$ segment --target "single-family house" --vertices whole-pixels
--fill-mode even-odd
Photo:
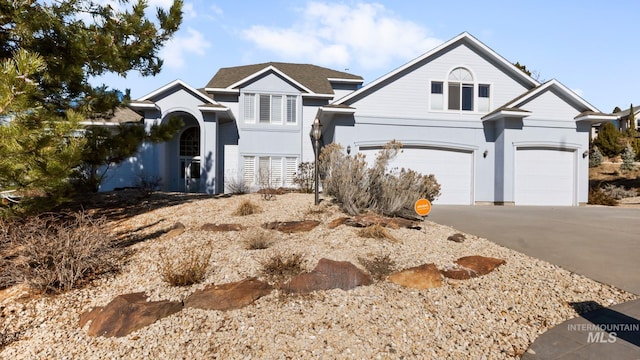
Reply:
[[[144,114],[145,122],[150,125],[173,116],[181,116],[186,125],[172,142],[142,148],[140,154],[119,169],[105,186],[107,190],[130,180],[126,174],[141,169],[164,178],[165,190],[219,193],[225,191],[225,183],[242,180],[249,185],[257,184],[261,169],[265,169],[274,185],[290,186],[298,162],[313,160],[313,145],[308,133],[315,118],[322,124],[322,143],[340,143],[349,154],[364,153],[370,160],[391,139],[404,143],[403,151],[392,161],[392,167],[403,167],[434,174],[441,185],[441,194],[435,204],[579,205],[588,202],[588,144],[591,124],[616,119],[611,115],[604,114],[557,80],[539,83],[476,38],[465,32],[364,86],[362,77],[311,65],[280,63],[268,63],[220,69],[203,89],[196,89],[181,81],[175,81],[131,103],[132,108]]]

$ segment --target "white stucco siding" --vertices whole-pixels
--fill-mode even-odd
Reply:
[[[431,81],[446,81],[450,71],[459,66],[465,67],[472,72],[475,84],[489,84],[491,88],[491,110],[503,105],[528,89],[516,81],[508,74],[494,64],[465,45],[460,45],[441,55],[426,62],[421,66],[396,78],[364,97],[355,100],[349,104],[358,109],[358,114],[368,116],[391,116],[411,118],[437,117],[444,119],[448,118],[474,115],[476,120],[485,113],[471,112],[460,112],[438,111],[430,112],[430,87]],[[477,87],[473,95],[477,97]]]

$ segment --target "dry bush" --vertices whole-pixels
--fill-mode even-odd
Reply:
[[[247,239],[245,241],[247,251],[248,250],[260,250],[269,248],[273,243],[271,239],[271,232],[255,228],[257,229],[250,230],[247,235]]]
[[[606,184],[601,190],[607,195],[617,200],[630,197],[634,197],[638,195],[638,192],[634,189],[628,190],[621,186],[617,186],[612,184]]]
[[[375,224],[360,229],[357,234],[361,237],[380,239],[387,239],[393,242],[398,242],[398,240],[390,233],[388,229],[383,226],[379,224]]]
[[[212,252],[210,249],[204,249],[194,246],[185,251],[181,251],[179,256],[177,257],[167,253],[167,249],[160,250],[158,266],[163,281],[167,282],[170,286],[186,286],[202,282],[206,275],[209,265]]]
[[[299,187],[299,191],[306,193],[310,193],[314,192],[315,178],[315,162],[301,162],[298,166],[298,171],[294,174],[293,183]]]
[[[618,204],[618,201],[600,188],[594,188],[589,190],[588,199],[589,204],[599,205],[614,206]]]
[[[11,259],[2,259],[11,265],[2,269],[0,288],[25,281],[33,288],[44,292],[69,290],[79,285],[91,276],[97,275],[116,270],[123,254],[122,249],[116,247],[116,239],[106,229],[107,221],[103,218],[94,219],[83,212],[64,214],[45,214],[19,220],[4,220],[0,234],[3,238],[0,243],[10,243],[9,247],[14,250]]]
[[[0,330],[0,351],[1,351],[7,346],[14,342],[19,341],[23,333],[22,331],[15,332],[10,330],[8,326],[6,325],[5,324],[4,329]]]
[[[260,212],[260,207],[252,202],[248,199],[244,199],[240,204],[236,210],[234,211],[233,215],[240,216],[245,216],[254,214]]]
[[[396,271],[396,264],[394,260],[392,260],[388,254],[383,255],[377,255],[372,258],[368,258],[358,257],[359,263],[363,265],[367,271],[371,274],[374,279],[379,281],[382,280],[395,271]]]
[[[250,190],[249,186],[245,183],[243,178],[238,177],[234,177],[225,181],[225,185],[227,192],[235,195],[246,194],[250,192]]]
[[[297,253],[293,253],[287,256],[280,253],[277,253],[261,262],[262,269],[261,272],[268,282],[275,285],[277,287],[281,286],[285,281],[296,275],[301,274],[304,270],[303,266],[304,258],[302,254]]]
[[[352,157],[344,154],[340,145],[332,144],[324,147],[320,156],[324,192],[337,200],[343,210],[350,215],[357,215],[365,210],[369,210],[391,216],[401,215],[406,212],[412,212],[415,199],[424,198],[434,201],[440,194],[440,186],[433,175],[423,175],[409,169],[396,169],[388,171],[389,162],[401,151],[402,143],[395,141],[391,141],[379,152],[374,163],[369,168],[365,157],[360,153]]]
[[[259,192],[262,196],[263,200],[274,200],[278,192],[273,183],[271,177],[271,172],[265,168],[261,168],[258,172],[258,176]]]

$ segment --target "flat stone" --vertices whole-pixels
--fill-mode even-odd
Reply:
[[[245,228],[240,224],[232,223],[220,224],[206,223],[202,225],[200,229],[204,231],[221,232],[237,231],[241,231]]]
[[[88,336],[120,337],[125,336],[136,330],[140,329],[153,323],[158,320],[173,314],[181,310],[183,306],[180,302],[162,301],[148,302],[145,293],[133,293],[131,294],[119,295],[104,307],[98,307],[86,312],[81,315],[79,324],[82,329],[88,322],[91,322],[88,332]]]
[[[185,232],[187,230],[186,229],[185,225],[179,222],[176,222],[172,227],[165,235],[166,237],[171,238],[179,235]]]
[[[242,308],[249,305],[259,298],[268,294],[273,290],[270,285],[255,278],[250,278],[237,282],[218,285],[211,285],[201,290],[196,291],[184,300],[185,307],[190,307],[208,310],[219,310],[223,311]]]
[[[387,278],[391,282],[401,286],[417,289],[426,289],[440,287],[442,284],[442,280],[441,275],[435,264],[424,264],[419,266],[406,269],[393,273]]]
[[[457,260],[456,261],[457,267],[446,269],[441,271],[442,275],[448,278],[459,280],[465,280],[487,274],[499,266],[505,263],[505,261],[501,259],[486,257],[476,255],[472,256],[463,257]]]
[[[323,258],[318,263],[312,272],[298,275],[294,277],[287,283],[283,287],[284,290],[295,293],[308,293],[320,290],[327,290],[339,288],[345,290],[349,290],[358,286],[369,285],[373,282],[371,276],[351,263],[346,261],[336,261]]]
[[[456,234],[450,235],[447,239],[447,240],[459,243],[463,243],[466,238],[467,237],[463,234],[461,233],[454,233]]]
[[[366,227],[374,225],[380,225],[386,227],[394,228],[398,228],[421,229],[420,223],[415,221],[397,217],[392,218],[371,213],[366,214],[361,214],[345,220],[344,224],[351,226],[358,227]]]
[[[276,230],[280,231],[284,233],[289,233],[306,232],[310,231],[319,225],[321,221],[311,220],[304,220],[300,221],[296,221],[280,222],[277,221],[263,224],[262,227],[269,230]]]
[[[347,217],[340,217],[331,221],[327,226],[329,229],[333,229],[339,226],[344,224],[344,223],[351,218]]]

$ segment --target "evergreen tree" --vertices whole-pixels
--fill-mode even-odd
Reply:
[[[631,145],[632,144],[627,143],[627,145],[624,150],[621,156],[622,158],[622,163],[620,166],[620,170],[623,172],[633,171],[635,168],[634,160],[635,161],[636,154],[634,150]]]
[[[25,195],[37,195],[56,203],[63,199],[69,187],[72,173],[82,167],[82,161],[96,163],[101,154],[106,156],[100,161],[106,163],[132,155],[143,140],[154,140],[157,134],[175,132],[176,122],[154,129],[155,135],[145,134],[142,125],[119,129],[124,133],[107,133],[95,127],[81,132],[80,121],[96,113],[107,117],[120,102],[120,93],[105,87],[93,88],[88,81],[90,77],[112,72],[125,76],[131,69],[145,75],[155,75],[161,70],[162,61],[158,56],[159,49],[177,30],[182,20],[182,0],[175,0],[168,12],[158,8],[155,21],[145,17],[146,0],[118,0],[121,10],[115,11],[111,6],[89,0],[58,0],[45,2],[37,1],[0,1],[0,61],[2,65],[0,82],[0,190],[17,189]],[[113,140],[122,136],[128,144],[114,156],[92,143],[98,137],[107,148],[120,147],[124,143]]]
[[[597,146],[604,155],[610,158],[614,157],[619,154],[622,150],[622,146],[619,141],[621,134],[619,130],[610,122],[606,122],[600,126],[597,138],[593,142],[594,146]]]
[[[630,108],[629,113],[627,120],[627,125],[628,125],[627,129],[630,131],[630,135],[634,137],[637,133],[636,126],[637,128],[636,122],[635,115],[633,107],[633,104],[630,104]]]
[[[596,167],[600,165],[603,162],[604,158],[597,146],[594,146],[589,158],[589,167]]]

